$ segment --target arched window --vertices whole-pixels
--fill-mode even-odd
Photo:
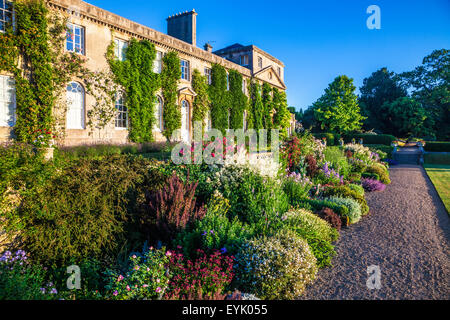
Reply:
[[[117,111],[115,122],[115,127],[117,128],[121,128],[123,129],[128,128],[129,121],[128,120],[128,110],[126,106],[126,97],[124,92],[122,91],[118,91],[116,95],[116,98],[115,107]]]
[[[187,100],[183,100],[181,104],[181,125],[182,123],[181,130],[181,139],[184,141],[188,142],[190,139],[190,125],[189,121],[190,117],[190,106],[188,101]]]
[[[159,96],[157,96],[157,104],[155,107],[155,124],[154,129],[160,131],[164,130],[163,129],[163,101],[161,97]]]
[[[84,89],[80,83],[76,82],[71,82],[67,87],[67,101],[68,105],[67,116],[67,129],[85,129],[85,93]]]

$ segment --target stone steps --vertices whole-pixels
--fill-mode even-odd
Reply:
[[[420,164],[421,154],[421,152],[416,148],[403,148],[405,149],[400,149],[396,152],[394,152],[393,156],[394,160],[395,160],[401,164],[416,164],[414,165]]]

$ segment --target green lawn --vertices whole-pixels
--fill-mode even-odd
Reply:
[[[425,168],[429,176],[437,190],[446,208],[448,213],[450,213],[450,165],[436,165],[426,164]]]

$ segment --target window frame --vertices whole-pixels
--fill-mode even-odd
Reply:
[[[164,130],[163,110],[164,106],[164,102],[161,96],[159,95],[157,95],[157,102],[156,107],[160,109],[158,111],[159,119],[156,119],[159,126],[157,125],[154,126],[154,131],[161,132],[165,131]],[[156,113],[156,110],[155,111]]]
[[[126,60],[126,50],[128,49],[129,43],[128,41],[123,40],[119,38],[114,38],[115,48],[115,56],[117,60],[122,61],[122,62]],[[119,45],[121,43],[123,44],[121,48]]]
[[[263,61],[262,57],[258,56],[258,67],[262,69],[263,67]]]
[[[85,56],[86,56],[86,30],[84,26],[79,25],[72,23],[68,22],[70,23],[67,23],[65,48],[66,52],[70,52]],[[80,28],[80,45],[81,47],[80,52],[76,50],[76,28]],[[69,42],[73,42],[73,48],[71,51],[68,47]],[[70,31],[70,32],[74,32],[69,34],[69,30],[70,26],[74,27]],[[72,34],[74,38],[74,39],[69,41],[69,35],[71,39]]]
[[[68,117],[69,112],[70,108],[70,104],[67,109],[66,116],[66,128],[69,130],[85,130],[86,128],[86,91],[84,87],[80,82],[76,81],[70,81],[66,87],[66,96],[67,98],[68,89],[70,85],[77,84],[81,89],[82,101],[82,103],[81,107],[82,111],[81,127],[76,127],[69,128]]]
[[[11,24],[14,30],[15,28],[15,18],[14,5],[13,1],[7,0],[0,0],[0,2],[4,6],[0,8],[0,12],[2,13],[3,17],[3,19],[0,18],[0,24],[3,25],[3,28],[0,27],[0,33],[6,33],[6,28],[8,23],[12,23]],[[6,5],[8,2],[10,5],[10,10],[7,10]],[[9,21],[5,18],[8,16],[7,13],[10,13],[10,21]]]
[[[0,122],[0,127],[11,128],[15,126],[17,119],[16,110],[17,112],[16,89],[16,85],[14,77],[7,75],[0,75],[0,81],[2,84],[2,88],[3,92],[1,92],[1,96],[5,97],[3,100],[0,100],[0,106],[4,111],[5,113],[0,112],[0,118],[2,122],[4,121],[6,125],[2,125]],[[13,106],[13,112],[11,118],[7,119],[6,115],[10,115],[9,114],[8,110],[11,103]],[[8,96],[8,89],[10,89],[13,91],[11,95],[10,94],[11,100],[6,100],[6,96]],[[7,84],[4,87],[3,84]],[[11,87],[8,85],[11,84]]]
[[[115,105],[116,113],[117,111],[115,118],[115,129],[118,130],[128,130],[129,128],[129,111],[126,105],[126,94],[123,90],[119,90],[116,94]],[[122,99],[122,103],[118,103],[120,98]],[[118,123],[122,121],[122,125],[119,126]],[[123,125],[124,120],[125,122],[125,126],[123,126]],[[123,119],[123,115],[125,115],[125,119]]]
[[[188,60],[180,59],[181,76],[181,80],[190,81],[190,61]],[[186,77],[186,78],[184,77],[185,75]]]
[[[243,55],[241,55],[240,58],[240,65],[243,66],[248,66],[249,64],[249,55],[247,54]]]
[[[207,79],[208,86],[209,85],[213,84],[212,83],[212,69],[210,68],[205,67],[204,69],[204,73]]]

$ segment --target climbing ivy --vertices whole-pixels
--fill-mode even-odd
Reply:
[[[263,117],[264,113],[263,111],[264,107],[261,96],[261,85],[256,81],[252,81],[250,88],[250,93],[252,110],[253,124],[253,129],[258,130],[262,129],[264,128],[263,123]]]
[[[229,95],[227,91],[227,73],[226,69],[222,66],[218,64],[213,64],[211,71],[211,84],[209,88],[209,95],[211,102],[211,108],[212,128],[219,130],[224,134],[226,133],[226,129],[228,129],[228,112],[229,104],[228,106]]]
[[[234,70],[229,70],[230,102],[230,129],[243,129],[243,118],[244,112],[247,108],[247,98],[243,91],[243,77],[238,71]]]
[[[39,146],[49,146],[53,139],[62,138],[64,134],[64,125],[58,124],[58,115],[65,120],[67,104],[62,97],[67,82],[73,77],[85,80],[86,92],[93,95],[99,105],[107,103],[109,94],[106,83],[108,78],[88,70],[83,66],[85,61],[82,56],[64,51],[64,45],[67,29],[67,17],[62,17],[54,12],[50,12],[44,0],[14,0],[15,26],[8,25],[5,33],[0,33],[0,71],[7,71],[13,75],[16,85],[16,122],[14,130],[17,140],[28,143],[34,143],[39,139]],[[38,139],[42,132],[50,133]]]
[[[178,86],[178,82],[181,76],[180,60],[177,53],[172,51],[165,55],[163,59],[163,66],[161,75],[162,87],[162,93],[164,101],[163,115],[164,123],[164,135],[169,142],[172,136],[172,135],[175,130],[181,128],[181,110],[177,103],[178,92],[177,94]]]
[[[279,129],[281,138],[286,138],[287,134],[286,130],[290,125],[291,115],[288,109],[288,105],[287,100],[286,93],[275,88],[273,88],[273,106],[275,110],[274,121],[274,128]]]
[[[209,110],[209,104],[210,102],[208,94],[208,86],[206,77],[201,75],[200,71],[196,68],[193,73],[192,80],[192,86],[197,95],[194,99],[193,106],[193,122],[199,121],[203,123],[203,128],[206,127],[206,117]]]
[[[139,41],[132,38],[126,51],[126,59],[121,61],[115,57],[114,52],[115,44],[113,40],[107,50],[107,59],[115,78],[116,82],[122,86],[126,93],[126,104],[129,116],[129,140],[138,143],[149,142],[154,140],[152,132],[156,122],[155,116],[156,92],[160,87],[160,76],[152,70],[156,56],[156,50],[154,44],[146,40]]]
[[[263,114],[263,125],[265,129],[270,130],[273,128],[273,124],[272,111],[273,107],[272,100],[272,88],[268,83],[264,83],[262,87],[262,92]]]

